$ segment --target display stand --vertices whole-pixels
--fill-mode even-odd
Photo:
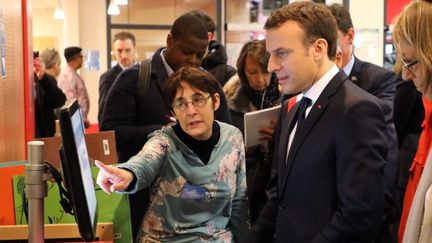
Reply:
[[[62,240],[81,239],[77,224],[45,224],[44,229],[44,240]],[[12,225],[8,226],[0,226],[0,241],[9,240],[25,240],[29,238],[29,230],[28,225]],[[113,242],[113,225],[110,221],[109,223],[98,223],[96,230],[96,238],[100,241]]]
[[[47,187],[46,180],[51,178],[43,161],[44,142],[38,141],[30,141],[28,144],[28,162],[25,169],[25,193],[28,200],[29,208],[29,218],[28,225],[22,225],[0,226],[0,240],[23,240],[27,239],[31,243],[36,243],[43,242],[47,239],[63,239],[68,240],[81,238],[77,224],[50,224],[44,225],[43,216],[44,218],[44,199],[47,195]],[[98,223],[96,231],[96,239],[107,241],[112,241],[113,235],[113,227],[112,223]]]

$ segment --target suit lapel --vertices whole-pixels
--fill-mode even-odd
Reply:
[[[292,142],[287,159],[285,160],[286,157],[284,157],[284,167],[281,185],[282,190],[279,192],[283,193],[289,173],[291,169],[295,159],[297,153],[301,145],[304,141],[308,134],[311,130],[329,103],[329,101],[326,96],[322,98],[320,97],[311,109],[307,117],[304,121],[302,126],[297,130]],[[287,151],[287,143],[284,150]]]
[[[332,79],[325,88],[322,92],[317,100],[311,109],[308,115],[304,121],[302,126],[296,132],[291,145],[286,163],[283,163],[285,167],[281,171],[282,174],[280,184],[280,188],[279,192],[283,195],[286,184],[286,182],[293,164],[295,161],[297,153],[307,136],[318,121],[321,116],[331,102],[330,97],[334,95],[339,87],[347,78],[347,77],[343,71],[339,71]],[[291,124],[294,111],[297,111],[298,105],[297,103],[293,108],[293,112],[291,114],[290,123],[287,123],[287,126]],[[285,145],[285,152],[287,149],[287,143],[289,139],[289,133],[284,141]],[[284,157],[282,161],[285,161],[285,157]],[[286,152],[281,154],[286,155]]]
[[[156,85],[161,92],[162,88],[162,87],[164,83],[168,78],[168,76],[161,57],[160,54],[163,48],[159,48],[152,57],[151,68],[151,72],[152,80],[155,79],[155,80]]]

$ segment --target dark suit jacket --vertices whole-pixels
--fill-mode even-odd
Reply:
[[[348,76],[350,80],[364,90],[378,98],[388,104],[389,108],[393,109],[393,102],[394,96],[396,89],[397,82],[401,78],[393,72],[384,68],[371,63],[362,61],[354,56],[355,60],[353,68],[351,72]]]
[[[98,105],[99,103],[98,116],[98,122],[100,125],[101,121],[101,117],[108,93],[118,75],[123,71],[119,64],[118,64],[113,67],[102,74],[99,81],[99,98]]]
[[[377,234],[384,214],[384,189],[383,168],[385,164],[387,152],[386,126],[384,117],[376,98],[365,92],[349,81],[341,70],[325,88],[312,108],[293,140],[287,161],[286,156],[290,125],[293,121],[293,117],[298,108],[298,103],[293,107],[291,112],[287,114],[287,101],[283,104],[280,118],[276,129],[274,171],[278,171],[277,181],[274,176],[271,181],[275,187],[269,191],[269,200],[254,228],[253,240],[257,242],[270,242],[274,234],[276,242],[371,242]]]
[[[401,80],[400,77],[393,72],[384,68],[371,63],[362,61],[355,56],[355,60],[354,65],[349,77],[352,81],[354,83],[364,90],[378,98],[380,106],[385,116],[387,126],[386,127],[388,138],[388,152],[386,164],[384,171],[385,175],[386,193],[386,202],[385,206],[386,210],[385,220],[387,224],[393,222],[398,222],[400,218],[401,206],[398,202],[397,189],[397,180],[400,169],[399,163],[397,158],[398,154],[398,146],[397,135],[393,119],[394,99],[397,83]],[[395,236],[388,232],[387,226],[384,225],[380,236],[378,242],[396,241]]]

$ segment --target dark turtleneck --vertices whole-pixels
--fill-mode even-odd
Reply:
[[[197,155],[204,164],[207,164],[210,158],[212,151],[214,147],[217,143],[220,137],[220,128],[217,122],[213,122],[212,133],[211,137],[205,141],[197,140],[192,137],[183,131],[179,123],[173,126],[174,131],[181,141]]]

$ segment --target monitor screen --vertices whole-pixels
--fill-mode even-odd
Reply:
[[[97,201],[91,172],[91,168],[84,136],[84,126],[80,109],[77,100],[75,99],[68,102],[61,108],[60,115],[60,127],[62,139],[62,146],[60,150],[61,163],[64,181],[77,224],[81,235],[86,241],[94,240],[97,221]]]

